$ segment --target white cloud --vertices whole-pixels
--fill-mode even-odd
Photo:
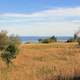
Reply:
[[[80,20],[73,20],[72,22],[76,23],[80,23]]]
[[[31,16],[45,16],[43,17],[48,16],[55,16],[53,15],[58,16],[80,16],[80,7],[76,7],[74,8],[59,8],[51,9],[39,12],[31,14],[33,15]]]
[[[80,16],[80,7],[74,7],[72,8],[55,8],[42,11],[38,12],[30,13],[32,14],[28,14],[14,13],[8,13],[0,14],[0,16],[11,17],[39,17],[43,16],[41,17],[50,16],[54,16],[52,15],[61,16]]]
[[[12,13],[8,13],[0,14],[0,30],[5,30],[9,31],[10,34],[15,33],[13,34],[26,35],[54,35],[52,34],[59,35],[72,35],[75,30],[77,30],[78,26],[79,28],[80,22],[79,24],[80,20],[79,18],[77,18],[79,19],[75,18],[79,16],[80,18],[80,7],[76,7],[74,8],[58,8],[46,10],[39,12],[37,12],[29,14],[24,14]],[[74,16],[74,20],[73,18]],[[77,23],[78,21],[78,25]]]

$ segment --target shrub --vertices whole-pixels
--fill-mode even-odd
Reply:
[[[74,33],[74,37],[69,39],[66,41],[67,43],[72,42],[77,42],[78,38],[79,37],[75,34]]]
[[[5,31],[1,31],[0,34],[0,50],[1,50],[5,49],[8,44],[9,40],[8,35],[7,37],[7,32]]]
[[[12,44],[17,46],[21,44],[21,41],[19,37],[17,36],[13,36],[13,35],[9,37],[9,44]]]
[[[14,45],[10,45],[10,43],[6,49],[5,49],[1,55],[3,61],[5,61],[5,62],[9,67],[9,65],[12,61],[12,59],[16,58],[16,55],[18,51],[18,48]]]
[[[19,38],[20,37],[14,36],[9,36],[11,37],[8,36],[6,31],[1,31],[0,34],[0,46],[1,54],[0,55],[3,61],[9,66],[9,65],[12,61],[15,57],[16,59],[16,56],[18,52],[18,46],[19,46],[21,42]]]
[[[55,36],[52,36],[50,39],[56,42],[57,40]]]
[[[57,40],[55,36],[52,36],[52,37],[44,39],[39,39],[38,41],[41,43],[48,43],[57,42]]]
[[[74,34],[74,40],[77,40],[78,37],[77,34]]]
[[[67,43],[72,42],[74,42],[74,39],[72,38],[66,41]]]
[[[49,39],[45,39],[41,41],[43,42],[41,43],[49,43]]]
[[[42,39],[38,39],[38,40],[41,44],[42,40]]]
[[[80,39],[79,37],[77,41],[78,43],[80,46]]]

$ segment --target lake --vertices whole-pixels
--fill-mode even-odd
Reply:
[[[21,36],[20,38],[23,43],[28,42],[36,42],[34,43],[38,42],[39,39],[45,39],[50,37],[48,36]],[[56,37],[58,41],[60,41],[64,42],[73,37],[71,36],[58,36]]]

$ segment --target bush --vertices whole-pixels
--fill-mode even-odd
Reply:
[[[57,42],[57,40],[55,36],[52,36],[52,37],[45,39],[39,39],[38,41],[41,43],[50,43]]]
[[[19,37],[15,36],[9,36],[11,37],[8,36],[6,31],[1,31],[0,34],[0,46],[1,54],[0,55],[3,61],[8,65],[11,63],[14,58],[16,58],[16,56],[18,52],[18,46],[19,46],[21,42]]]
[[[12,45],[19,46],[21,43],[21,41],[19,37],[17,36],[13,36],[13,35],[9,37],[9,44],[14,44]]]
[[[72,42],[74,42],[74,39],[72,38],[66,41],[67,43]]]
[[[15,45],[8,45],[8,46],[3,52],[1,55],[3,62],[4,60],[9,67],[10,62],[11,64],[12,59],[16,58],[16,56],[18,49]]]
[[[74,33],[74,37],[69,39],[66,41],[67,43],[72,42],[77,42],[78,38],[79,37],[75,34]]]
[[[53,37],[49,38],[55,42],[57,41],[56,37],[55,36],[51,36]]]
[[[49,39],[45,39],[40,42],[42,43],[49,43]]]
[[[9,37],[8,39],[7,32],[5,31],[1,31],[0,34],[0,50],[1,50],[5,49],[9,42]]]
[[[79,37],[77,41],[78,43],[80,46],[80,39]]]
[[[38,40],[41,44],[42,40],[42,39],[38,39]]]

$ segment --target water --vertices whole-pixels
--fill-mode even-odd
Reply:
[[[57,39],[59,41],[65,42],[66,41],[74,37],[70,36],[58,36]]]
[[[45,39],[49,37],[42,36],[38,37],[40,36],[22,36],[24,37],[20,37],[21,41],[25,43],[26,42],[36,42],[34,43],[38,42],[39,39]]]
[[[39,39],[45,39],[50,37],[44,36],[23,36],[21,37],[20,38],[23,43],[28,42],[36,42],[34,43],[38,42]],[[62,41],[62,42],[66,41],[71,38],[73,37],[70,36],[58,36],[56,37],[58,41]]]

